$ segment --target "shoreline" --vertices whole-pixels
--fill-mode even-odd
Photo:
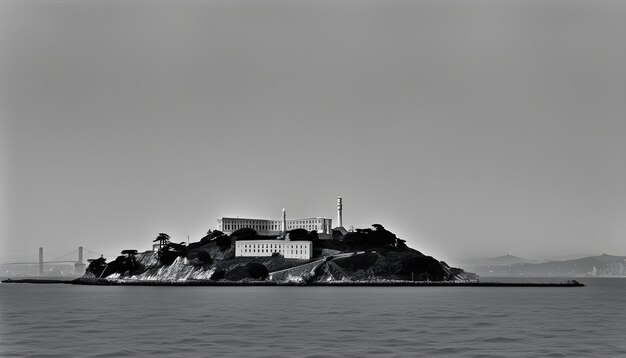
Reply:
[[[377,287],[584,287],[585,285],[575,280],[563,282],[508,282],[486,281],[482,282],[470,281],[386,281],[375,282],[343,281],[333,282],[299,283],[292,282],[284,283],[261,281],[243,281],[239,282],[233,281],[190,280],[182,281],[135,281],[129,280],[121,281],[117,281],[102,279],[82,279],[64,280],[42,279],[8,279],[0,282],[4,283],[60,284],[114,286],[118,285],[127,286],[223,286],[227,287],[240,286],[270,286],[293,287],[364,287],[368,286]]]

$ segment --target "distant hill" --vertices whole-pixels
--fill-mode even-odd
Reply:
[[[511,265],[525,263],[538,263],[543,261],[528,259],[512,255],[508,253],[506,255],[488,258],[483,258],[463,259],[455,261],[456,264],[462,266],[473,269],[477,267],[483,269],[483,272],[485,267],[496,266]]]
[[[626,256],[618,256],[603,254],[598,256],[594,256],[577,259],[560,261],[551,261],[540,263],[519,262],[510,264],[496,264],[475,266],[471,268],[478,274],[493,276],[600,276],[626,276]],[[494,258],[496,262],[515,261],[512,258],[506,259]],[[500,257],[505,258],[510,255]]]
[[[496,257],[484,260],[484,264],[489,265],[510,265],[524,263],[529,263],[532,261],[520,257],[508,254],[507,255],[501,256]]]

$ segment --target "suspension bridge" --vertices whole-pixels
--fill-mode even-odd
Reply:
[[[70,252],[60,256],[57,256],[49,253],[48,252],[44,258],[44,247],[39,247],[39,259],[35,262],[14,262],[0,263],[0,265],[39,265],[39,275],[44,276],[44,269],[45,265],[69,263],[74,263],[75,273],[81,275],[85,272],[86,266],[84,262],[84,251],[91,255],[94,255],[99,258],[102,254],[80,246],[78,248]],[[73,256],[78,258],[76,260],[70,259]]]

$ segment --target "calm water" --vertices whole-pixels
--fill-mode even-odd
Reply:
[[[229,356],[234,357],[377,357],[441,356],[476,357],[626,357],[626,278],[592,278],[580,280],[589,286],[582,288],[490,288],[416,287],[412,288],[350,287],[106,287],[59,285],[0,284],[0,356],[5,357],[127,357],[146,356],[169,357]]]

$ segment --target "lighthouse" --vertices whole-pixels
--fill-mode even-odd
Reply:
[[[282,210],[282,230],[283,236],[286,232],[287,230],[286,215],[286,211],[284,207]]]
[[[337,207],[338,223],[338,227],[343,227],[342,218],[342,197],[340,196],[338,196],[337,203]]]

